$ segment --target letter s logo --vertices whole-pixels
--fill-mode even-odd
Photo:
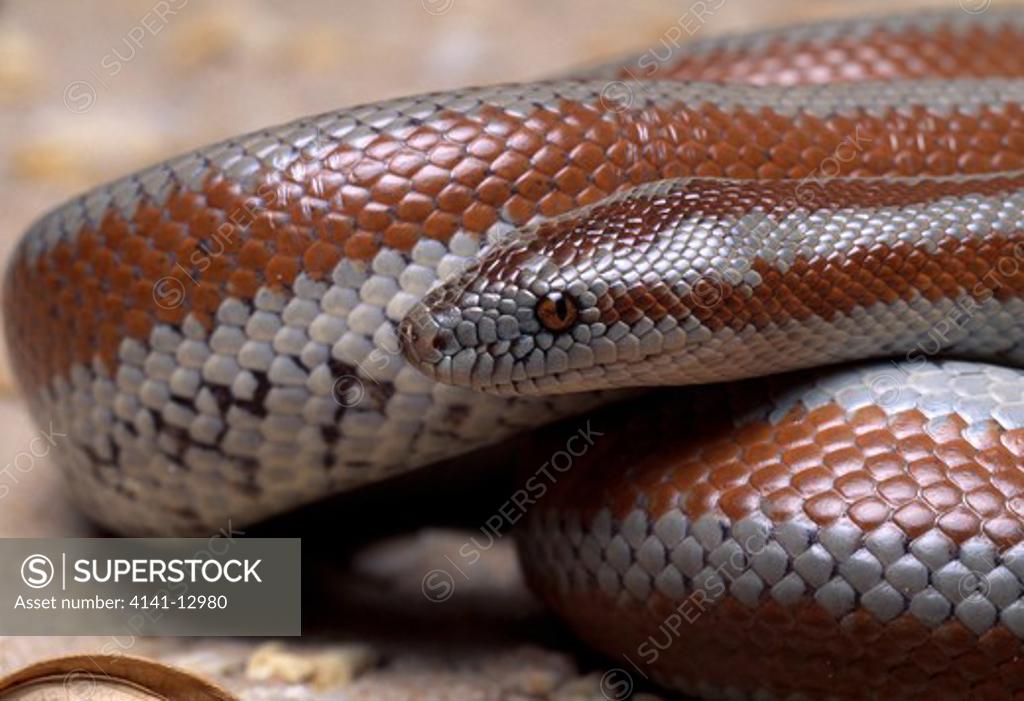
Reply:
[[[54,575],[54,567],[52,561],[44,555],[38,554],[34,554],[26,558],[23,562],[21,568],[21,575],[23,580],[26,585],[34,589],[40,589],[49,585],[53,579]]]

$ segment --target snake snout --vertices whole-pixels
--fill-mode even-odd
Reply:
[[[408,313],[399,325],[399,342],[401,350],[408,361],[422,370],[426,370],[440,362],[451,349],[456,340],[450,329],[440,323],[433,312],[422,304],[418,304]]]
[[[440,326],[421,307],[417,307],[402,320],[399,329],[399,340],[401,349],[407,360],[416,365],[431,364],[438,361],[442,354],[435,346],[439,336]]]

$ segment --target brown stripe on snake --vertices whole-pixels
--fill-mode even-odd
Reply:
[[[546,255],[560,267],[583,261],[597,250],[626,255],[665,236],[667,230],[685,220],[733,222],[751,214],[761,219],[757,227],[765,231],[778,227],[780,220],[798,211],[807,217],[823,210],[868,209],[887,207],[927,206],[942,199],[974,195],[988,197],[1008,194],[1024,188],[1024,173],[1013,173],[982,179],[877,180],[873,179],[806,179],[749,183],[745,181],[695,178],[679,181],[676,185],[647,192],[634,192],[629,197],[613,198],[570,216],[562,216],[539,224],[496,246],[483,264],[490,279],[512,281],[519,266],[533,254]]]
[[[40,354],[26,364],[26,379],[32,387],[65,374],[72,361],[89,362],[95,354],[112,373],[121,338],[145,339],[154,321],[177,324],[192,310],[206,325],[227,294],[248,301],[261,284],[287,287],[301,269],[321,277],[342,257],[367,262],[383,245],[407,252],[421,236],[445,241],[457,230],[480,234],[501,217],[514,224],[560,214],[630,186],[660,178],[694,175],[757,178],[822,176],[823,163],[836,166],[825,175],[943,174],[1002,170],[1024,164],[1024,112],[1014,103],[973,113],[934,114],[920,107],[874,115],[858,110],[824,119],[804,112],[792,117],[769,111],[727,113],[709,104],[610,112],[602,105],[561,101],[558,111],[543,108],[523,118],[486,105],[475,117],[445,111],[399,135],[377,134],[362,149],[345,143],[286,172],[268,172],[253,191],[245,191],[222,175],[211,172],[201,192],[174,190],[163,207],[142,204],[130,221],[108,211],[98,231],[88,230],[31,263],[17,258],[10,281],[24,296],[8,295],[7,326]],[[922,138],[921,124],[929,124],[928,138]],[[896,195],[879,192],[884,202]],[[53,342],[68,336],[72,344]]]
[[[1002,549],[1016,544],[1024,534],[1020,521],[1024,514],[1024,476],[1017,466],[1024,457],[1024,429],[1005,430],[993,418],[979,423],[965,439],[968,422],[954,412],[937,419],[918,408],[892,412],[874,404],[851,410],[832,401],[810,409],[799,403],[776,421],[761,419],[736,426],[733,416],[747,406],[757,406],[758,391],[771,396],[777,384],[753,382],[737,391],[739,400],[715,388],[691,402],[660,398],[667,411],[617,409],[611,413],[629,429],[611,436],[582,457],[580,466],[551,486],[544,509],[559,507],[590,523],[605,509],[619,523],[640,507],[654,520],[678,507],[694,522],[707,515],[720,515],[734,523],[759,513],[777,524],[804,518],[821,529],[847,520],[866,533],[892,522],[910,539],[936,528],[958,545],[976,536],[985,536]]]
[[[623,80],[660,78],[740,82],[763,85],[857,82],[868,80],[975,77],[998,75],[1024,77],[1021,65],[1013,55],[1024,41],[1024,30],[1017,26],[966,25],[961,21],[926,30],[920,28],[878,29],[864,36],[837,35],[828,39],[812,38],[796,41],[786,37],[763,41],[757,46],[723,46],[701,51],[700,44],[684,47],[681,58],[675,58],[680,34],[666,32],[661,44],[618,71],[618,77]],[[695,11],[681,17],[680,27],[691,35],[702,24],[702,15]]]
[[[649,284],[642,275],[628,283],[612,285],[597,301],[600,322],[610,326],[621,320],[631,325],[646,317],[656,323],[670,316],[682,321],[693,314],[714,333],[727,326],[737,332],[749,325],[759,328],[817,317],[830,322],[837,315],[849,315],[856,309],[922,297],[932,302],[966,296],[1004,300],[1024,294],[1024,270],[1017,264],[1004,273],[999,262],[1024,260],[1024,236],[1019,232],[981,232],[971,237],[932,239],[929,249],[904,240],[893,244],[865,241],[845,252],[812,257],[797,255],[783,267],[758,257],[735,263],[756,274],[759,283],[751,285],[729,280],[723,272],[711,267],[705,280],[691,283],[680,292],[655,275]],[[604,202],[579,214],[546,222],[494,248],[478,268],[469,271],[448,291],[480,286],[482,279],[512,283],[532,260],[549,260],[573,278],[607,257],[638,264],[683,221],[708,221],[727,229],[746,215],[755,218],[732,244],[739,252],[758,249],[757,236],[770,234],[789,215],[811,216],[820,210],[861,212],[878,208],[917,206],[920,210],[944,198],[1005,195],[1024,188],[1024,174],[978,180],[930,180],[902,182],[863,180],[747,182],[695,179],[681,182],[673,188]],[[701,298],[700,284],[715,286],[713,303]],[[427,305],[441,302],[444,289],[426,299]]]

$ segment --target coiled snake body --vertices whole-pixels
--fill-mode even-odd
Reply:
[[[217,144],[101,187],[40,219],[17,248],[5,282],[5,319],[14,361],[37,419],[69,433],[59,457],[75,496],[92,518],[119,532],[169,534],[250,521],[586,410],[608,398],[591,390],[737,379],[875,357],[895,360],[653,398],[558,484],[529,516],[522,548],[535,587],[589,642],[663,684],[710,698],[1016,698],[1024,694],[1024,375],[1020,373],[1024,282],[1024,15],[992,11],[828,24],[692,44],[661,59],[656,51],[578,79],[423,95],[325,114]]]

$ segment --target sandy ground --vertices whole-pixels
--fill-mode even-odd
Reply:
[[[154,21],[155,0],[83,0],[71,3],[8,0],[0,5],[0,238],[0,255],[5,257],[31,219],[82,189],[203,143],[305,114],[397,95],[481,83],[535,79],[651,46],[690,9],[674,0],[525,0],[501,3],[484,0],[313,0],[306,2],[172,0],[175,13]],[[262,640],[177,641],[80,638],[0,638],[0,672],[60,652],[113,650],[153,656],[220,679],[247,699],[446,699],[601,699],[602,664],[579,648],[524,589],[510,542],[500,542],[458,583],[450,600],[430,601],[421,590],[424,573],[444,564],[472,532],[473,508],[458,522],[471,529],[416,530],[416,523],[433,523],[437,511],[406,509],[421,484],[379,501],[361,494],[348,502],[349,511],[405,512],[397,522],[414,532],[395,536],[395,525],[336,545],[315,547],[357,519],[294,521],[270,528],[307,538],[307,633],[297,659],[327,659],[358,674],[351,684],[340,678],[325,685],[283,681],[296,661],[284,655],[277,681],[253,681],[245,670]],[[92,532],[64,497],[54,471],[45,459],[15,462],[36,433],[14,391],[8,369],[0,365],[0,536],[74,536]],[[957,8],[958,2],[727,0],[698,30],[699,37],[805,20],[923,7]],[[455,488],[451,503],[465,505],[475,493],[471,482]],[[959,0],[959,7],[984,10],[989,0]]]

